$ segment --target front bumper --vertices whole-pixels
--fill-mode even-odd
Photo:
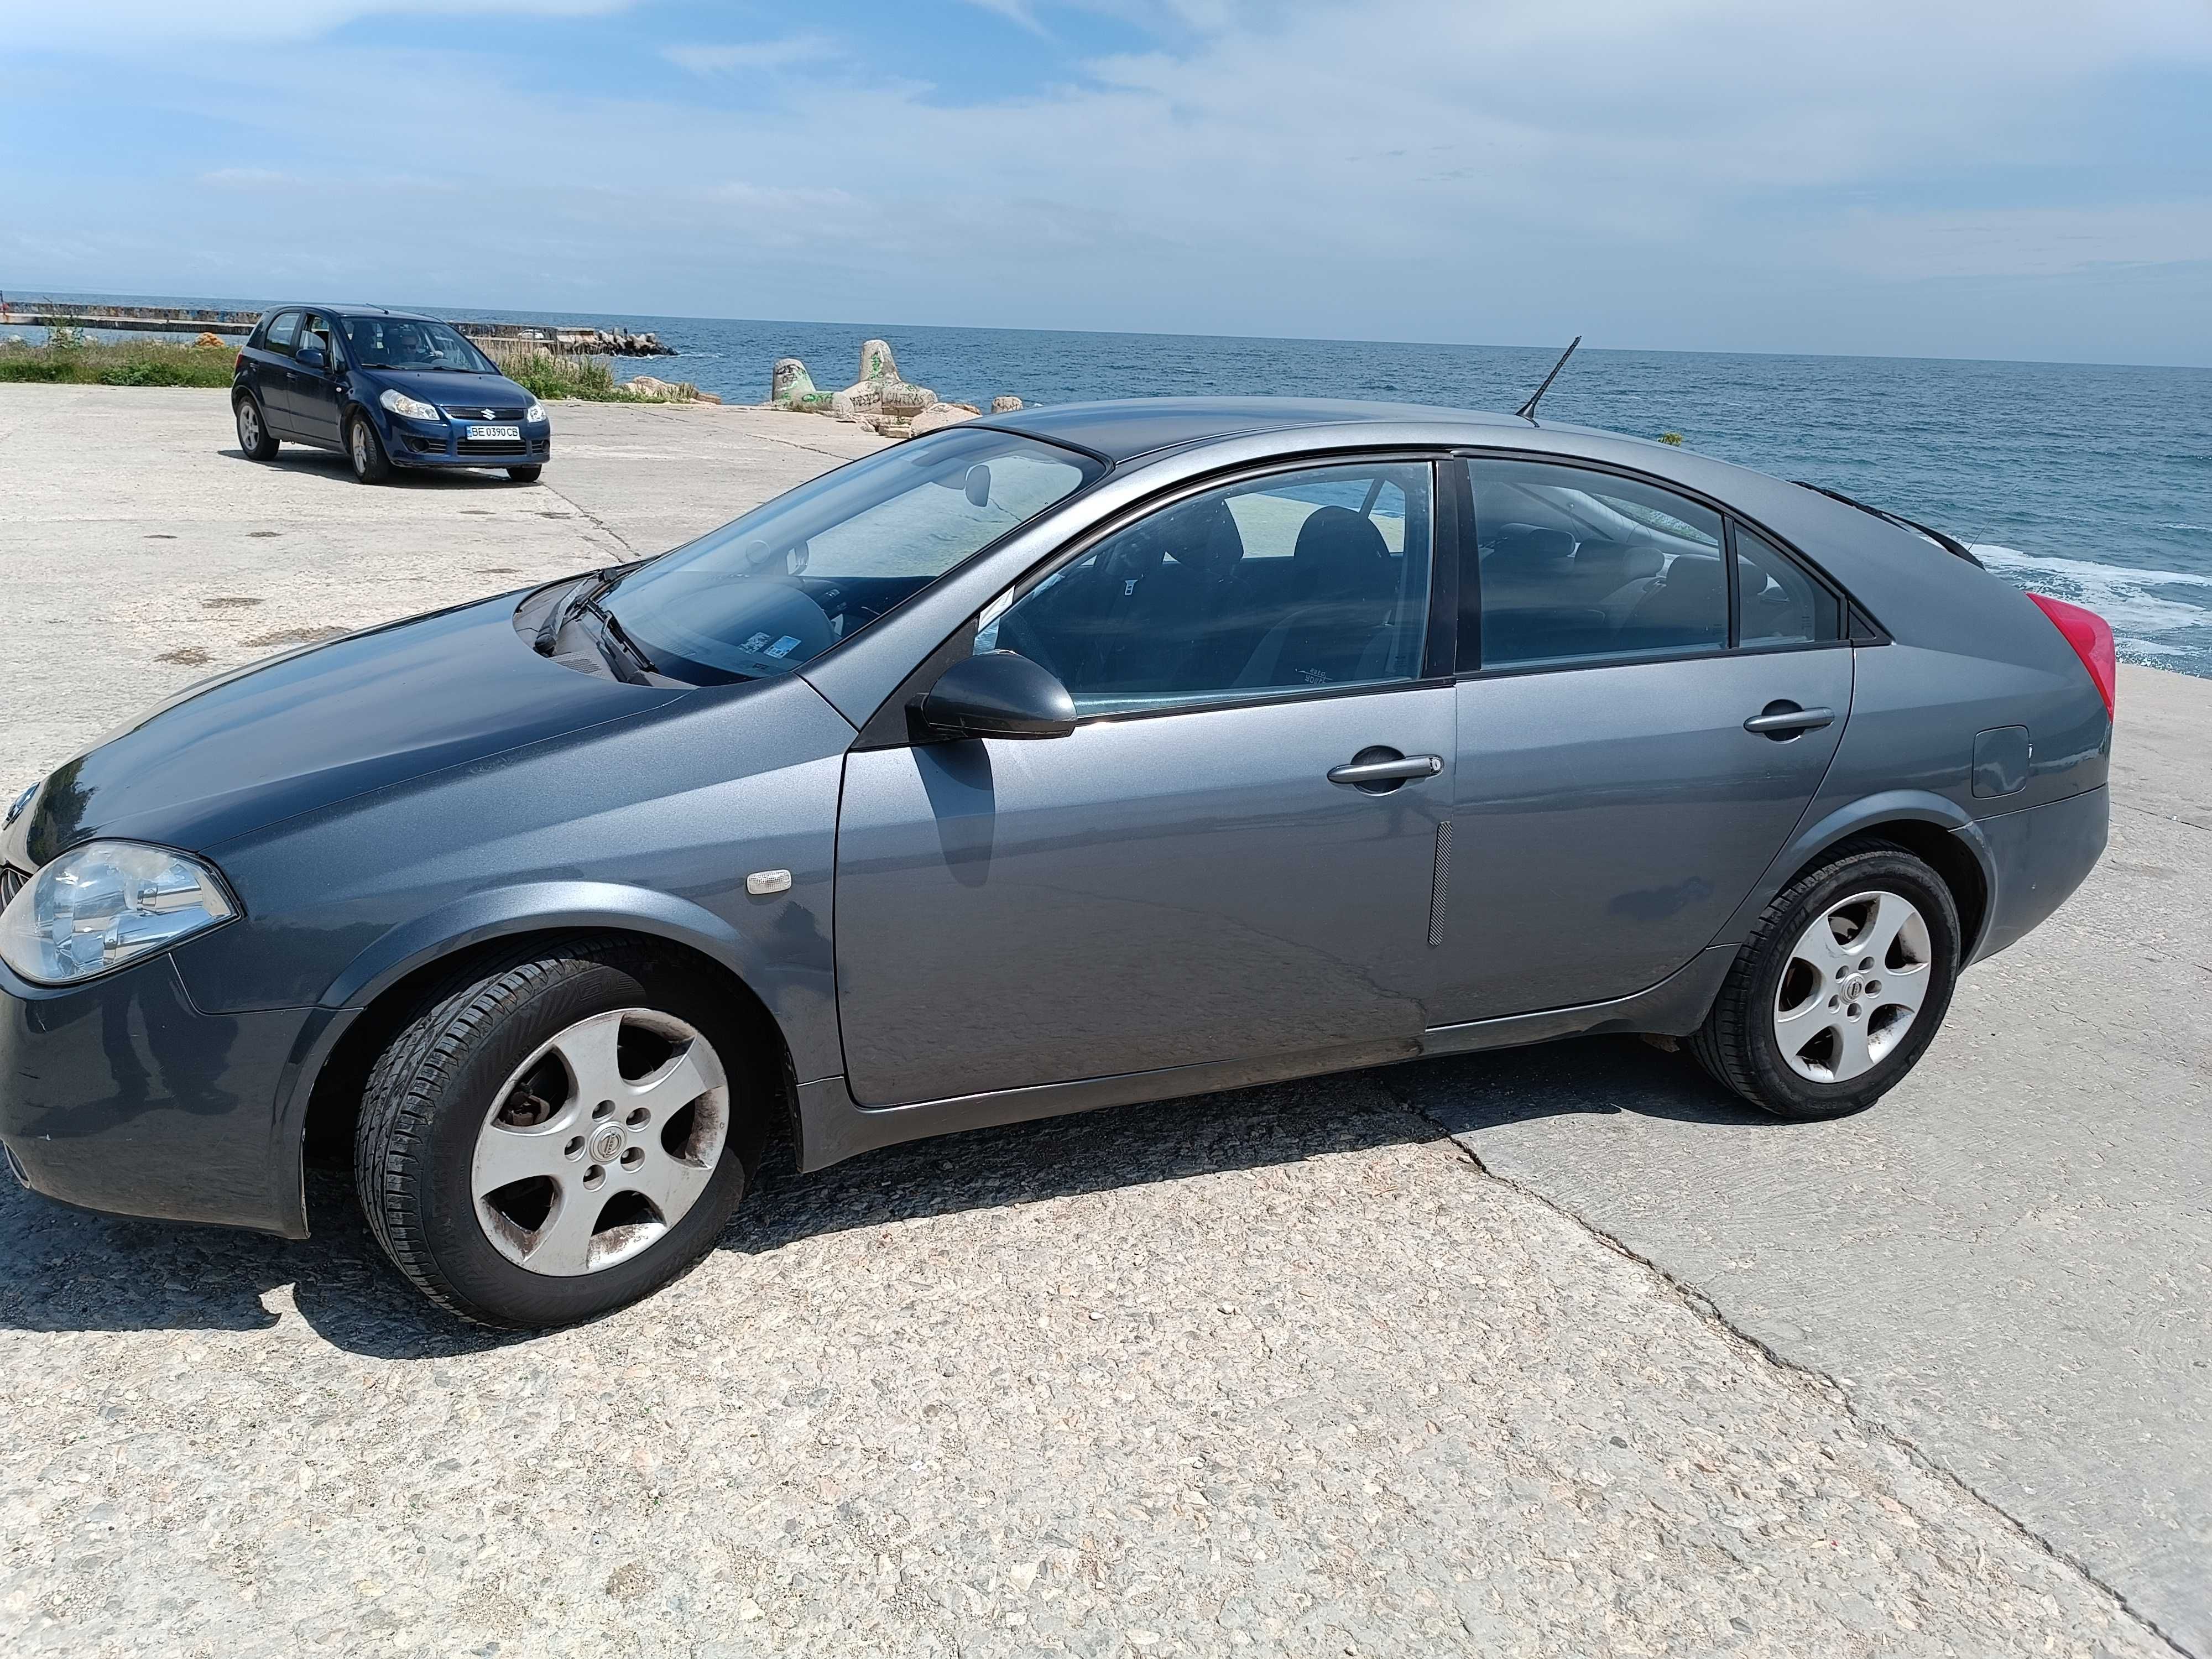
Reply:
[[[72,988],[33,987],[0,964],[0,1139],[20,1178],[35,1192],[82,1207],[132,1216],[236,1225],[300,1237],[303,1233],[298,1152],[276,1130],[282,1104],[295,1074],[295,1051],[314,1010],[290,1009],[209,1016],[193,1006],[171,955],[166,953]]]
[[[450,422],[421,422],[381,411],[386,453],[391,462],[400,466],[495,468],[545,464],[550,458],[551,442],[550,423],[522,424],[520,440],[513,442],[473,443],[464,436],[466,424]]]

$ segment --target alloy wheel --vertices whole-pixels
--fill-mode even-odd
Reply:
[[[251,400],[241,399],[236,408],[237,428],[242,448],[250,453],[259,447],[260,433],[258,414]]]
[[[1933,954],[1928,922],[1916,904],[1893,891],[1873,890],[1856,894],[1831,904],[1799,935],[1784,965],[1773,1006],[1773,1029],[1782,1056],[1799,1076],[1822,1084],[1844,1083],[1864,1074],[1895,1050],[1916,1020],[1931,985]]]
[[[352,424],[350,436],[350,456],[356,475],[366,477],[370,469],[370,457],[368,452],[368,435],[365,422],[356,418]]]
[[[712,1179],[727,1139],[730,1115],[727,1076],[711,1043],[686,1022],[653,1009],[629,1008],[590,1016],[560,1030],[514,1071],[495,1098],[477,1139],[470,1188],[485,1237],[509,1261],[535,1273],[575,1277],[602,1271],[649,1249],[692,1208]]]

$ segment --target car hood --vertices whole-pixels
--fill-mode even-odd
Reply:
[[[394,387],[408,396],[441,407],[524,409],[535,400],[526,389],[502,375],[371,368],[360,372],[382,387]]]
[[[52,775],[8,836],[9,861],[33,867],[94,836],[136,839],[201,852],[250,830],[430,771],[470,763],[514,748],[653,708],[688,693],[682,689],[635,685],[575,672],[537,654],[513,626],[517,596],[509,594],[314,645],[196,684],[110,735]]]

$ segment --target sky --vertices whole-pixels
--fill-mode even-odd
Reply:
[[[336,298],[466,308],[1505,343],[1852,353],[2212,365],[2212,0],[811,0],[804,6],[640,0],[110,0],[84,31],[7,22],[28,0],[0,0],[0,290]]]

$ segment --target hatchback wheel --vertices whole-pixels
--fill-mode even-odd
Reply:
[[[537,483],[542,475],[543,468],[539,464],[510,467],[507,469],[507,476],[515,483],[526,484]]]
[[[1865,1109],[1895,1085],[1926,1051],[1948,1009],[1959,966],[1961,933],[1954,901],[1941,878],[1922,860],[1887,845],[1862,844],[1799,879],[1773,901],[1738,957],[1703,1028],[1690,1040],[1692,1051],[1712,1076],[1738,1094],[1776,1115],[1799,1119],[1834,1118]]]
[[[536,1329],[593,1316],[641,1298],[684,1273],[713,1245],[757,1168],[764,1115],[743,1083],[743,1029],[680,963],[643,947],[580,941],[572,948],[505,963],[446,987],[392,1042],[374,1068],[364,1096],[355,1156],[361,1202],[379,1242],[415,1285],[449,1310],[482,1324]]]
[[[365,484],[387,482],[392,470],[381,441],[369,420],[356,413],[347,424],[347,451],[356,478]]]
[[[234,409],[237,433],[242,452],[251,459],[264,462],[273,459],[278,452],[278,442],[269,434],[260,407],[253,396],[249,393],[236,398]]]

